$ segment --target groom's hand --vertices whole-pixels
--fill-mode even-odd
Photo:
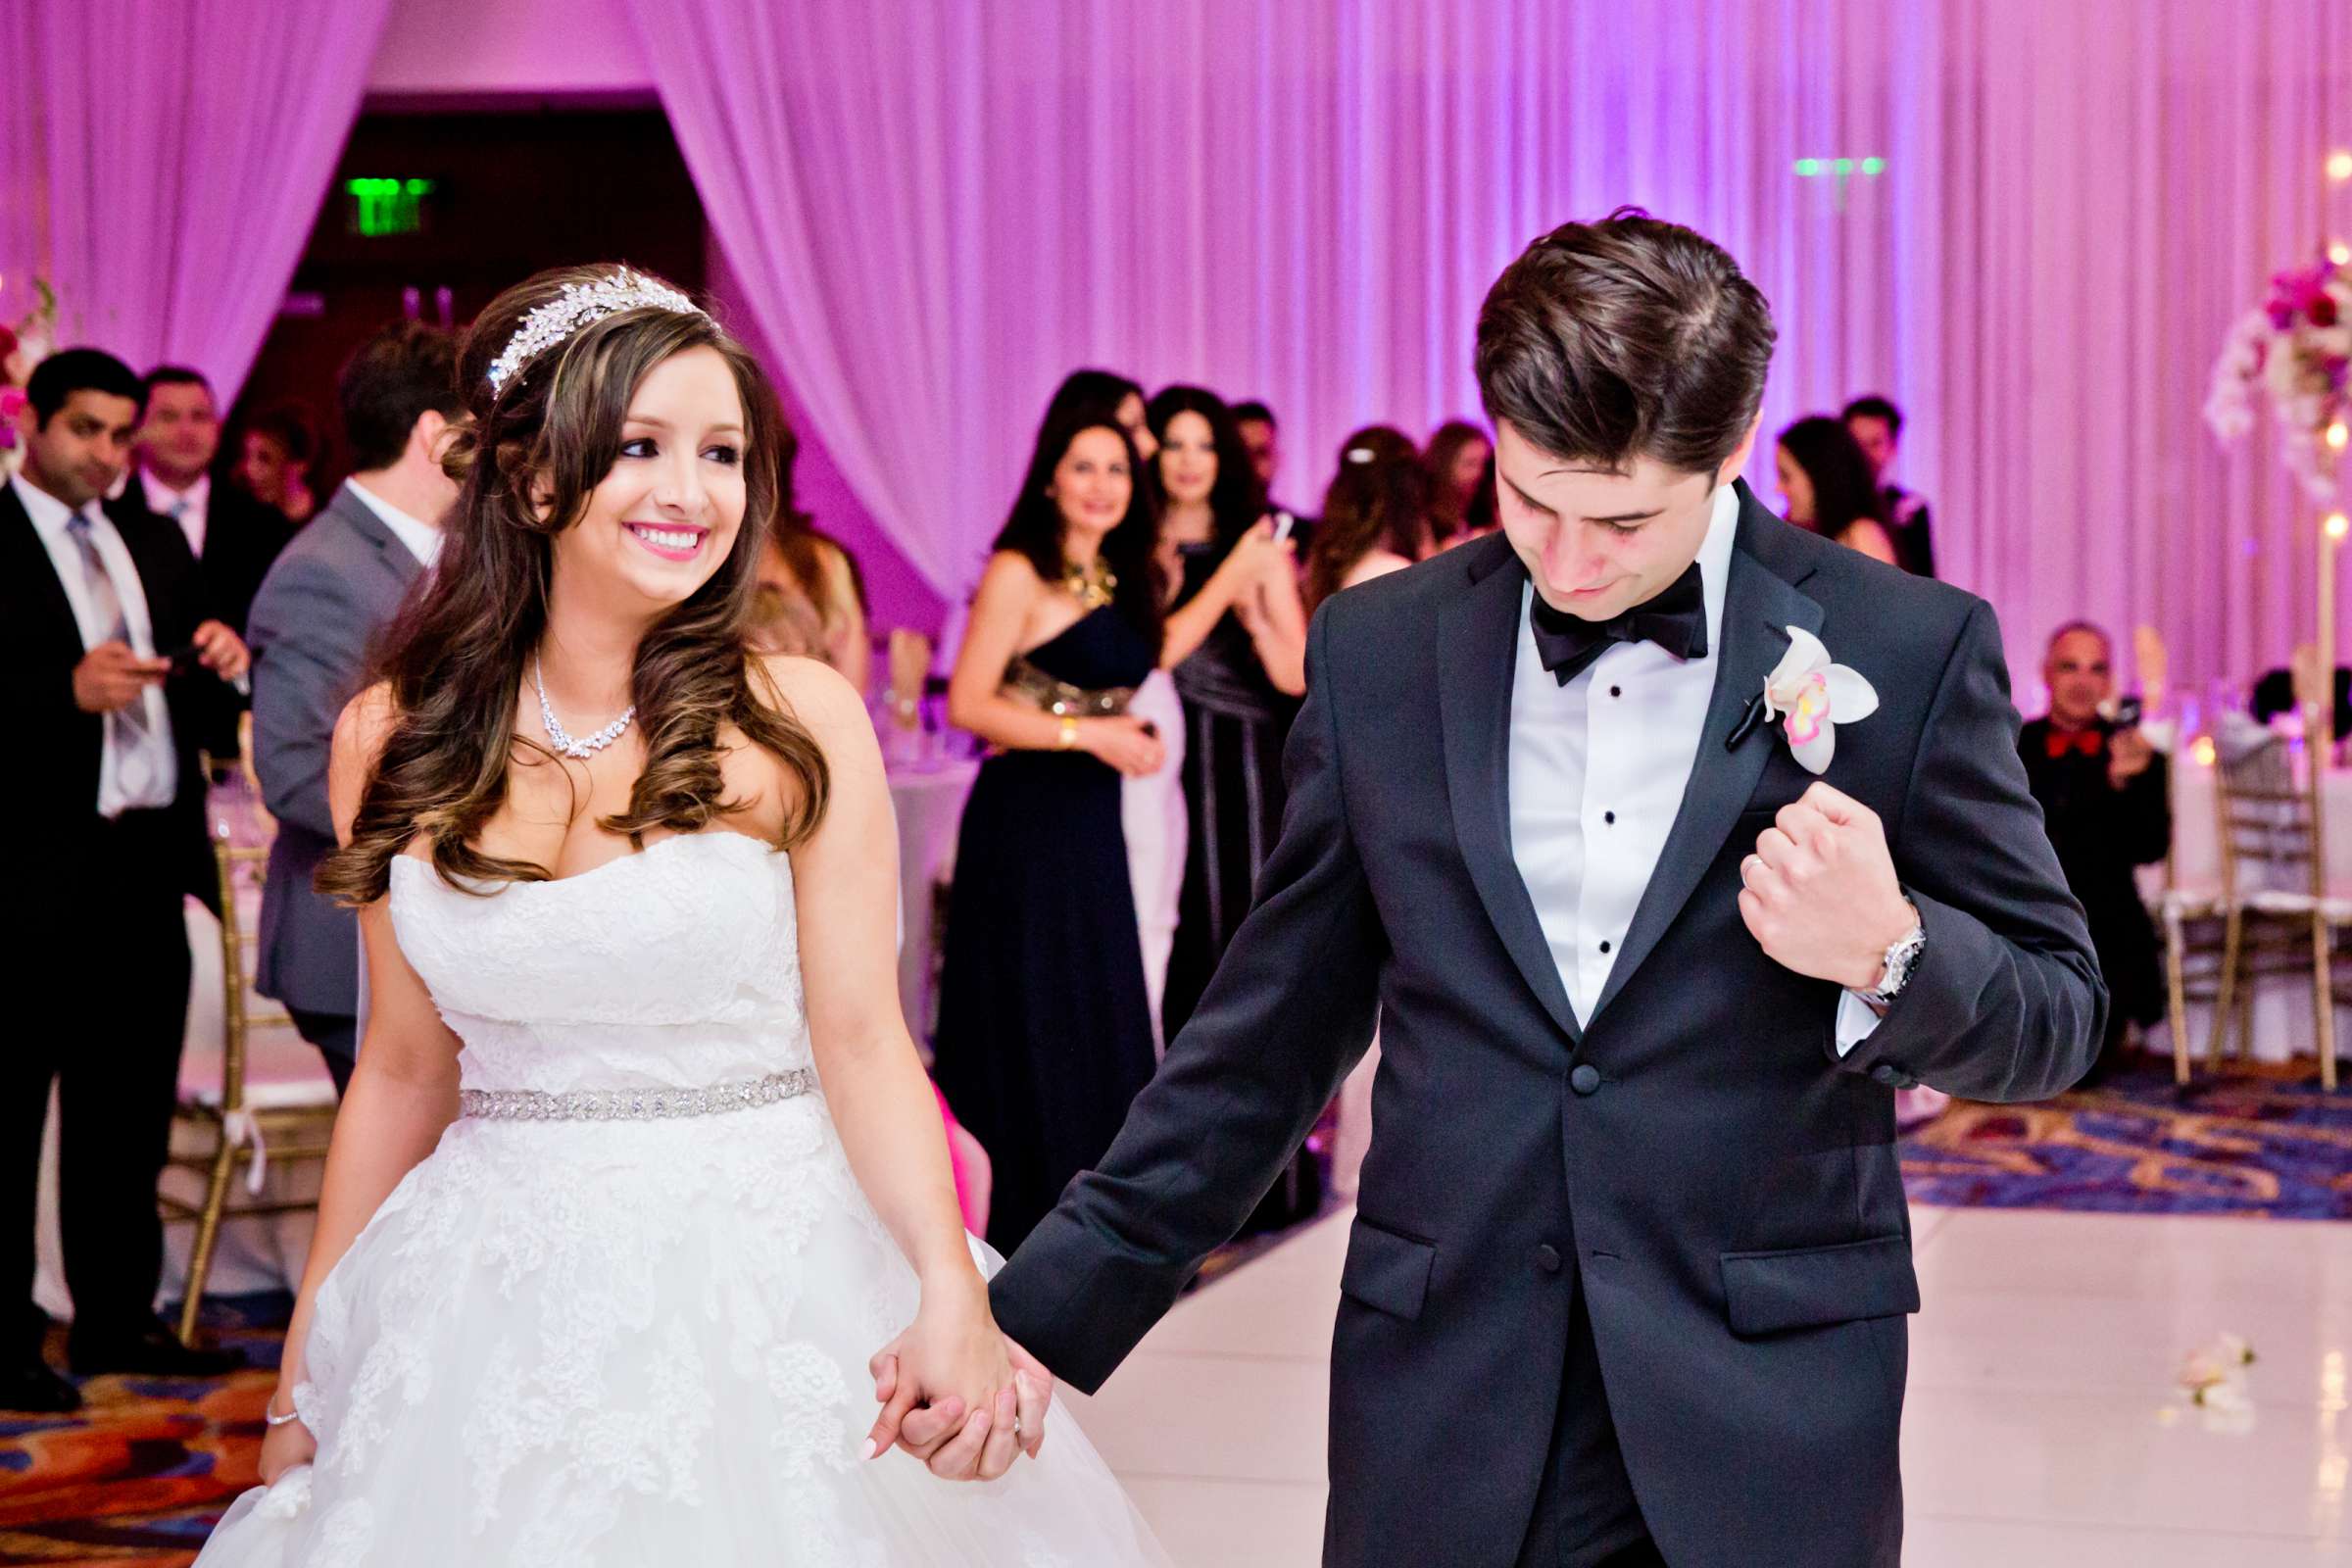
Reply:
[[[1054,1381],[1051,1371],[1008,1336],[1003,1343],[1015,1370],[1014,1388],[1000,1392],[998,1410],[966,1410],[961,1399],[952,1396],[938,1401],[917,1402],[917,1391],[902,1388],[896,1343],[876,1354],[868,1367],[875,1380],[875,1396],[885,1407],[871,1434],[869,1452],[880,1452],[894,1445],[921,1461],[939,1478],[953,1480],[996,1480],[1005,1473],[1019,1453],[1035,1459],[1042,1448]]]
[[[1783,808],[1741,865],[1740,913],[1766,955],[1792,971],[1860,992],[1880,984],[1885,953],[1916,925],[1918,914],[1901,892],[1880,819],[1870,808],[1825,784],[1815,782],[1799,800]]]

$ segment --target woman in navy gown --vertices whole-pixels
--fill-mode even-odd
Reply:
[[[1163,632],[1153,555],[1155,529],[1132,437],[1102,412],[1083,409],[1051,415],[976,594],[950,688],[951,719],[990,745],[962,816],[945,947],[934,1075],[957,1116],[987,1149],[995,1171],[988,1240],[1009,1252],[1056,1200],[1069,1179],[1101,1158],[1154,1066],[1153,1038],[1121,816],[1122,776],[1149,776],[1166,763],[1156,727],[1126,713],[1128,699],[1159,662]]]

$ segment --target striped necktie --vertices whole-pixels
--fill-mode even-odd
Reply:
[[[125,793],[137,799],[157,784],[147,742],[152,730],[144,692],[132,703],[107,715],[109,742],[115,756],[119,780]],[[78,512],[69,521],[68,532],[78,551],[85,588],[100,623],[108,628],[103,639],[132,645],[128,624],[111,572],[93,538],[90,518]]]

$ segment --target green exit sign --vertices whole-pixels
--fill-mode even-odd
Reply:
[[[421,199],[434,193],[437,181],[425,178],[358,177],[346,180],[345,188],[353,203],[353,228],[358,234],[372,237],[416,233],[421,229]]]

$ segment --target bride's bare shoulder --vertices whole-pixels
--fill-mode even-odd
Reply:
[[[795,720],[811,733],[830,754],[837,738],[861,737],[871,742],[871,724],[862,696],[840,674],[820,660],[791,655],[763,655],[754,662],[754,689],[760,701],[772,710]]]

